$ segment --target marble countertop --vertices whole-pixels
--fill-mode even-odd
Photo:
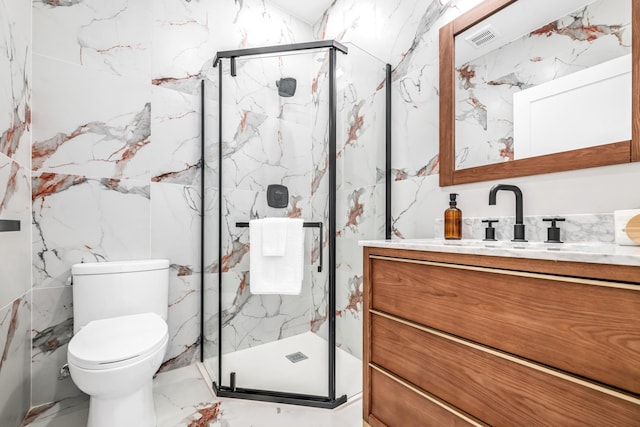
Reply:
[[[640,246],[621,246],[610,243],[593,242],[573,243],[552,243],[530,242],[520,243],[505,241],[487,242],[489,241],[467,239],[459,240],[446,240],[439,238],[429,239],[377,240],[363,240],[359,242],[360,246],[452,253],[492,256],[579,262],[618,265],[640,266]]]

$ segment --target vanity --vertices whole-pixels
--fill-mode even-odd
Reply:
[[[452,243],[438,239],[364,242],[364,374],[363,419],[369,426],[482,426],[551,425],[640,426],[640,248],[616,246],[612,244],[588,245],[515,244],[508,242],[459,241]]]

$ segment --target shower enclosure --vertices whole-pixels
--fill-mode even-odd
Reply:
[[[362,252],[357,243],[360,239],[384,238],[390,236],[389,99],[390,67],[355,46],[331,41],[316,42],[219,52],[214,61],[214,73],[203,81],[203,134],[202,333],[202,361],[219,396],[334,408],[361,391],[361,320]],[[304,273],[300,295],[251,294],[249,220],[267,217],[303,218],[304,222]]]

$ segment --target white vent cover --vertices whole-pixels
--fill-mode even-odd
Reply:
[[[483,27],[477,31],[465,38],[465,40],[475,47],[479,48],[495,40],[502,35],[490,24]]]

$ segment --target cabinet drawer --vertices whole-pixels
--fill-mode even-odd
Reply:
[[[403,378],[410,379],[414,384],[465,412],[489,424],[499,426],[528,425],[580,426],[637,426],[640,422],[640,400],[569,377],[501,353],[472,344],[436,331],[419,329],[375,313],[370,313],[371,339],[370,356],[371,362],[386,369]]]
[[[371,380],[371,415],[375,418],[370,420],[372,426],[405,427],[427,427],[431,426],[438,427],[446,426],[457,427],[484,426],[480,424],[465,420],[451,411],[445,409],[385,374],[369,367],[369,373]]]
[[[612,283],[581,280],[577,283],[563,277],[414,261],[404,261],[391,258],[373,257],[370,264],[371,298],[370,304],[372,308],[401,317],[539,362],[636,393],[640,393],[640,287]]]

